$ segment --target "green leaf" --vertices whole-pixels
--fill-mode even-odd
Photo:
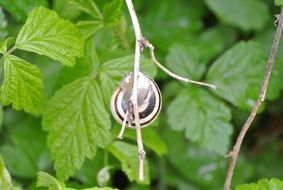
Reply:
[[[164,141],[163,141],[158,133],[152,129],[148,127],[142,130],[143,140],[144,145],[152,150],[160,156],[161,156],[167,153],[167,147]],[[125,130],[123,137],[126,138],[133,139],[131,140],[136,140],[136,131],[134,130],[128,129],[130,130]],[[116,137],[117,136],[118,136],[120,129],[121,126],[119,125],[120,126],[115,125],[112,130]]]
[[[81,32],[84,39],[88,39],[90,37],[101,28],[103,27],[103,23],[100,21],[79,21],[77,24],[77,25]]]
[[[40,120],[36,120],[32,117],[28,117],[27,115],[23,115],[23,117],[17,118],[18,115],[16,111],[9,110],[5,112],[5,121],[4,126],[10,126],[6,129],[10,135],[5,135],[8,142],[2,145],[0,149],[1,152],[12,175],[25,178],[33,178],[36,173],[40,170],[45,170],[51,166],[51,162],[50,157],[46,148],[46,134],[41,130],[40,125]],[[12,123],[6,121],[10,119],[13,120]],[[19,158],[22,160],[19,163]]]
[[[215,84],[218,88],[212,92],[222,98],[230,102],[234,105],[244,109],[250,110],[254,105],[259,92],[259,89],[264,71],[265,65],[265,61],[256,43],[251,41],[249,42],[240,42],[227,51],[219,58],[214,62],[207,75],[207,80],[211,83]]]
[[[0,189],[10,189],[12,186],[11,177],[8,171],[5,167],[5,165],[2,157],[0,154]]]
[[[5,167],[4,161],[1,155],[0,156],[0,189],[3,190],[20,190],[20,188],[14,187],[12,183],[11,177],[8,171]]]
[[[4,39],[7,35],[8,34],[7,27],[7,22],[2,8],[0,6],[0,39]]]
[[[96,69],[99,63],[95,47],[95,45],[91,39],[90,39],[86,41],[85,46],[85,55],[77,60],[76,66],[72,67],[63,67],[60,72],[58,77],[56,78],[56,82],[55,91],[63,87],[61,86],[68,84],[77,79],[82,77],[89,76],[93,76],[95,67]]]
[[[261,1],[255,0],[206,0],[206,2],[208,6],[216,15],[223,23],[231,25],[239,28],[243,30],[258,30],[262,29],[265,25],[269,18],[268,8],[267,4]]]
[[[4,9],[5,9],[19,21],[25,21],[28,15],[28,12],[32,10],[34,8],[39,6],[43,6],[47,7],[48,5],[48,1],[46,0],[8,0],[0,0],[0,6],[4,7]]]
[[[236,188],[236,190],[279,190],[283,189],[283,181],[282,181],[278,179],[274,178],[275,179],[271,179],[270,181],[266,179],[263,179],[259,180],[257,184],[255,183],[239,185]]]
[[[143,7],[139,10],[144,14],[140,18],[140,23],[142,23],[142,27],[145,34],[154,44],[156,48],[156,52],[160,52],[167,53],[170,46],[171,46],[173,41],[176,43],[183,43],[191,44],[191,41],[197,39],[195,35],[199,33],[203,26],[203,17],[205,17],[205,6],[203,1],[189,0],[191,1],[178,0],[170,1],[165,1],[151,1],[149,6],[145,9]]]
[[[77,189],[69,188],[65,187],[65,184],[64,184],[60,182],[55,178],[47,173],[43,172],[38,172],[37,177],[37,182],[36,186],[39,187],[47,187],[48,189],[49,190],[75,190]],[[89,188],[83,189],[81,190],[116,190],[108,187],[101,188],[95,187],[94,187],[93,188]]]
[[[4,81],[1,87],[0,99],[3,105],[7,105],[11,103],[14,109],[21,110],[25,110],[26,112],[30,112],[34,113],[38,111],[38,106],[40,105],[42,96],[42,88],[43,88],[41,72],[36,66],[29,63],[15,56],[11,55],[4,55]]]
[[[97,146],[104,147],[108,145],[112,140],[109,130],[111,125],[109,115],[104,106],[101,91],[97,82],[92,77],[83,77],[85,78],[80,78],[60,89],[50,100],[43,116],[43,126],[45,130],[49,132],[48,137],[48,145],[51,150],[52,157],[55,161],[55,169],[60,180],[66,180],[69,176],[74,174],[75,169],[80,169],[86,157],[93,158],[95,154]]]
[[[59,17],[55,12],[43,7],[33,9],[30,13],[29,16],[25,24],[22,28],[16,40],[16,47],[20,49],[37,53],[41,55],[45,55],[51,58],[60,62],[65,65],[72,66],[75,64],[75,57],[81,56],[83,53],[83,43],[82,38],[80,32],[75,25],[70,22]]]
[[[125,173],[130,181],[135,181],[139,183],[149,184],[149,170],[147,160],[144,161],[144,179],[145,180],[141,181],[138,179],[138,162],[137,147],[133,145],[124,142],[118,141],[117,141],[113,143],[108,148],[109,152],[115,156],[121,163],[123,172],[125,172]]]
[[[226,176],[228,162],[223,158],[223,155],[219,155],[213,152],[201,148],[195,144],[189,141],[185,141],[183,132],[179,132],[173,131],[168,127],[164,126],[163,134],[168,146],[168,165],[173,165],[173,170],[165,171],[169,175],[167,180],[175,180],[171,183],[175,183],[179,184],[178,180],[182,179],[187,182],[191,182],[197,186],[201,190],[208,189],[210,190],[223,189],[223,180]],[[249,180],[253,176],[253,167],[240,154],[234,174],[233,179],[233,185],[238,184],[243,181]]]
[[[55,178],[47,173],[43,172],[38,172],[37,175],[37,182],[36,186],[39,187],[48,187],[48,190],[58,190],[65,189],[65,185],[61,183]]]
[[[102,17],[101,13],[99,9],[93,0],[69,0],[69,3],[73,5],[75,7],[81,10],[90,15],[94,16],[96,18],[101,20],[102,18]]]
[[[102,64],[100,69],[99,70],[99,75],[100,83],[102,87],[101,89],[105,99],[105,102],[109,103],[110,98],[115,89],[118,87],[119,83],[124,75],[129,72],[131,72],[133,67],[134,61],[134,57],[135,56],[131,55],[130,56],[126,56],[108,61]],[[153,63],[152,64],[151,60],[142,58],[141,67],[143,72],[152,77],[153,77],[157,74],[157,70]]]
[[[175,130],[185,130],[185,136],[192,141],[198,143],[209,150],[222,154],[226,153],[229,146],[230,138],[232,131],[232,127],[230,123],[231,116],[230,109],[222,102],[203,89],[190,87],[184,90],[179,93],[177,97],[173,100],[169,107],[167,111],[168,118],[168,122],[171,128]]]
[[[203,32],[200,35],[197,39],[198,52],[200,60],[206,63],[208,63],[214,58],[221,53],[228,47],[229,47],[235,42],[237,38],[237,34],[236,29],[227,26],[221,25],[207,29]]]
[[[205,64],[199,62],[199,54],[200,56],[198,49],[193,47],[193,46],[186,47],[179,45],[174,45],[170,47],[169,52],[169,53],[166,58],[166,64],[168,68],[177,74],[181,76],[186,77],[197,80],[198,79],[204,74],[205,70]]]
[[[123,0],[111,0],[111,2],[106,4],[104,7],[103,12],[103,20],[105,25],[107,26],[111,26],[119,24],[121,17],[122,12]]]
[[[274,2],[276,6],[283,6],[283,0],[275,0]]]
[[[0,53],[5,54],[3,53],[7,53],[7,51],[11,48],[12,44],[13,46],[15,42],[15,38],[14,37],[11,37],[7,38],[2,44],[1,42],[0,49]]]

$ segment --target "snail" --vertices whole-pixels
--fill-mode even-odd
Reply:
[[[138,95],[137,97],[138,109],[140,120],[140,126],[143,127],[149,126],[156,119],[160,112],[162,104],[162,100],[160,91],[156,83],[152,79],[142,72],[138,72]],[[110,107],[111,105],[111,110],[112,114],[116,121],[122,125],[126,122],[130,128],[135,128],[135,124],[134,119],[133,110],[131,102],[131,98],[133,87],[133,72],[130,72],[125,75],[120,83],[119,87],[115,90],[111,98]]]

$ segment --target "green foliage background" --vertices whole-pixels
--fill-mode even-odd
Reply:
[[[209,190],[221,189],[224,183],[227,167],[227,161],[224,157],[231,147],[240,129],[256,100],[276,27],[274,26],[275,14],[279,14],[282,1],[262,0],[133,0],[144,35],[154,44],[158,59],[171,70],[182,76],[215,84],[219,89],[213,90],[176,81],[154,67],[145,49],[142,59],[142,70],[157,81],[163,95],[163,108],[158,120],[151,126],[142,130],[147,156],[145,164],[145,180],[141,183],[137,178],[137,151],[134,130],[127,129],[124,141],[116,140],[120,126],[111,118],[109,101],[112,93],[124,74],[132,70],[134,55],[134,34],[124,0],[0,0],[0,27],[1,79],[0,100],[1,104],[0,121],[0,189],[47,189],[51,190],[68,189],[105,190],[114,188],[130,190],[139,189],[146,190],[150,189]],[[233,180],[233,186],[236,190],[269,189],[282,189],[283,185],[283,151],[283,98],[282,94],[283,82],[283,50],[280,46],[267,94],[267,100],[251,128],[243,144]]]

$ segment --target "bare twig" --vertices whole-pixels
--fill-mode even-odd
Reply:
[[[278,48],[282,33],[283,27],[283,12],[282,10],[280,14],[277,18],[278,20],[278,24],[271,50],[267,64],[265,72],[260,91],[258,98],[249,116],[244,124],[242,128],[235,144],[233,148],[230,152],[226,157],[230,157],[230,161],[228,169],[224,187],[224,190],[230,190],[232,178],[237,160],[238,154],[240,150],[241,146],[242,143],[246,133],[255,117],[257,113],[260,106],[265,99],[266,91],[268,86],[271,73],[275,58]]]
[[[137,98],[138,94],[138,74],[140,70],[140,60],[142,48],[143,48],[140,42],[143,39],[141,31],[137,17],[135,11],[133,4],[131,0],[126,0],[126,2],[132,21],[135,33],[136,40],[135,53],[134,71],[133,88],[133,93],[131,99],[133,106],[134,117],[136,130],[137,140],[138,149],[139,165],[139,179],[142,180],[144,179],[143,169],[143,165],[146,153],[145,152],[143,147],[142,138],[138,108]]]
[[[188,83],[192,83],[204,86],[210,87],[214,89],[218,88],[214,85],[201,82],[188,79],[177,75],[166,68],[157,60],[155,56],[154,47],[149,41],[145,40],[144,41],[144,45],[150,49],[150,53],[152,61],[156,64],[156,66],[160,68],[163,71],[173,78],[174,78],[183,82]]]
[[[124,121],[123,122],[122,127],[117,138],[119,139],[123,139],[123,135],[126,127],[126,123],[128,118],[128,110],[125,115]]]

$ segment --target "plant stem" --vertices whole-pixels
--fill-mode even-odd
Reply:
[[[242,128],[235,144],[233,148],[226,157],[230,157],[230,161],[224,186],[224,190],[230,190],[231,186],[232,178],[236,164],[239,152],[244,138],[246,133],[255,117],[257,113],[260,106],[265,99],[266,91],[268,86],[271,73],[274,62],[277,52],[282,33],[283,27],[283,12],[282,10],[280,14],[277,18],[278,20],[278,24],[276,32],[274,38],[271,50],[267,64],[263,80],[261,86],[259,95],[257,100],[249,116],[244,124]]]
[[[143,165],[145,157],[145,152],[143,147],[141,129],[140,124],[140,120],[138,110],[137,95],[138,97],[138,74],[140,70],[140,63],[142,47],[142,44],[140,43],[143,39],[141,31],[139,24],[132,1],[130,0],[126,0],[126,2],[132,21],[134,29],[136,39],[135,54],[134,70],[133,75],[134,73],[133,86],[133,92],[131,97],[131,101],[133,105],[133,110],[134,114],[135,124],[137,139],[138,150],[139,164],[139,172],[138,170],[139,175],[139,179],[142,181],[144,178]]]

